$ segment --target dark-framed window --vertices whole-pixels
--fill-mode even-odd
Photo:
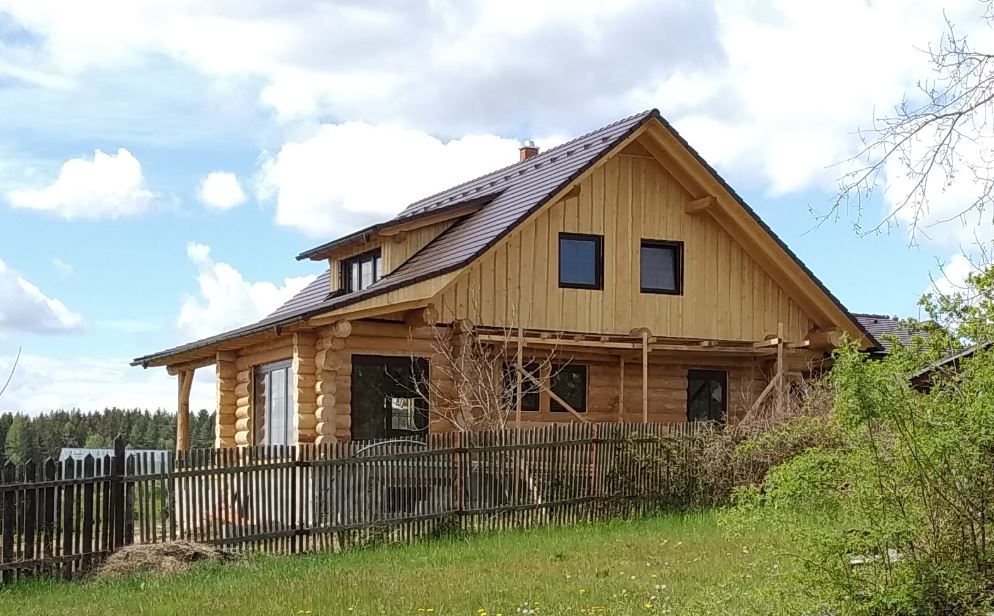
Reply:
[[[550,388],[555,394],[566,402],[577,412],[586,412],[586,407],[588,367],[584,365],[572,364],[551,366],[552,371]],[[554,399],[550,399],[550,410],[557,412],[567,412],[565,408]]]
[[[514,364],[510,363],[504,363],[502,376],[503,382],[503,393],[507,407],[513,412],[516,408],[517,376]],[[522,377],[522,411],[540,411],[540,389],[527,379]],[[540,366],[537,362],[525,362],[522,367],[529,374],[541,381]]]
[[[597,235],[566,233],[559,233],[559,263],[558,268],[560,288],[603,289],[603,236]]]
[[[345,292],[350,293],[367,288],[382,277],[382,261],[380,249],[375,249],[344,260],[341,264],[341,287]]]
[[[254,442],[259,445],[293,445],[296,437],[293,372],[291,360],[286,360],[258,366],[254,370],[254,398],[253,402],[254,416]]]
[[[693,422],[702,421],[724,422],[726,418],[727,404],[727,373],[723,371],[709,370],[688,370],[687,410],[688,420]]]
[[[351,436],[353,440],[361,440],[387,438],[423,438],[428,432],[429,406],[424,386],[430,375],[428,359],[419,357],[357,355],[352,355],[351,398]]]
[[[642,239],[640,250],[640,280],[641,292],[646,293],[670,294],[677,295],[682,294],[683,284],[683,243],[678,241],[671,241]]]

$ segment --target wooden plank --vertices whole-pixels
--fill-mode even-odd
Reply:
[[[714,196],[709,195],[696,199],[685,202],[684,210],[687,214],[692,216],[712,213],[717,207],[717,202]]]
[[[189,448],[190,444],[190,432],[189,425],[190,405],[189,398],[193,380],[194,370],[186,370],[178,374],[178,393],[176,446],[177,450],[184,450]]]
[[[642,414],[643,412],[642,421],[644,425],[648,423],[648,363],[649,347],[649,338],[647,330],[642,332]]]
[[[83,509],[82,528],[82,569],[87,572],[93,564],[92,555],[94,550],[93,533],[95,523],[94,514],[94,484],[88,482],[83,485],[82,496]],[[83,478],[94,478],[94,457],[88,454],[83,461]]]
[[[625,383],[625,361],[624,356],[619,356],[619,378],[618,391],[618,420],[619,422],[623,421],[624,413]]]

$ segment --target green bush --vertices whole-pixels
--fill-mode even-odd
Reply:
[[[803,581],[812,591],[826,597],[836,613],[876,615],[988,614],[994,605],[994,360],[990,352],[982,352],[962,363],[960,373],[938,379],[930,391],[918,391],[909,385],[908,373],[913,361],[901,351],[883,361],[869,361],[853,345],[838,351],[831,378],[836,395],[834,410],[824,427],[822,444],[811,446],[769,471],[761,485],[735,492],[735,509],[724,518],[729,527],[750,524],[773,525],[795,539],[797,552],[804,555]],[[779,437],[775,431],[740,447],[744,455],[761,449],[771,439],[802,447],[812,441],[789,438],[790,428],[785,427]],[[797,524],[797,518],[814,514],[822,516],[823,524]]]

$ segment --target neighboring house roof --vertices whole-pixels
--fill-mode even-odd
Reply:
[[[853,315],[868,333],[872,335],[882,349],[882,353],[887,354],[892,350],[893,343],[889,336],[895,337],[903,345],[908,345],[913,335],[911,331],[901,325],[900,321],[897,317],[877,314],[855,313]]]
[[[932,375],[938,371],[958,371],[960,362],[964,359],[971,357],[979,351],[989,349],[994,343],[990,342],[984,342],[975,344],[963,350],[945,357],[931,364],[920,370],[911,377],[911,382],[917,386],[922,386],[927,387],[931,385]]]
[[[328,269],[281,307],[257,323],[208,338],[134,359],[132,365],[144,365],[232,339],[284,326],[403,287],[457,270],[473,261],[563,190],[615,147],[652,119],[658,120],[722,186],[823,292],[868,338],[873,339],[841,303],[698,153],[653,109],[623,119],[532,157],[418,201],[408,206],[391,221],[350,234],[344,238],[301,253],[300,258],[317,253],[341,242],[395,223],[450,208],[474,199],[489,199],[484,208],[462,218],[393,271],[365,289],[347,294],[331,294]]]

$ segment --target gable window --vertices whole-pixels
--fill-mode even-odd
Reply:
[[[587,366],[574,364],[552,366],[551,391],[568,404],[577,412],[585,412],[586,408],[587,384]],[[565,408],[554,399],[550,399],[550,407],[552,411],[561,412],[567,412]]]
[[[682,242],[643,239],[641,243],[640,258],[640,284],[642,293],[654,293],[678,295],[682,293],[683,259],[683,246]]]
[[[504,405],[512,411],[516,409],[517,378],[515,365],[511,363],[504,363],[503,368],[503,389]],[[527,379],[522,376],[522,411],[540,411],[540,393],[537,387]],[[522,367],[525,372],[541,380],[540,365],[535,362],[525,362]]]
[[[290,445],[294,443],[295,433],[293,389],[293,373],[290,361],[282,361],[256,367],[254,374],[254,409],[255,419],[254,432],[256,445]]]
[[[559,288],[603,289],[603,237],[599,235],[591,235],[567,233],[559,233]]]
[[[342,261],[341,270],[342,283],[341,288],[349,293],[367,288],[383,276],[381,252],[378,248]]]
[[[705,370],[688,370],[687,410],[688,421],[695,422],[703,421],[724,422],[726,417],[727,373],[723,371]]]

